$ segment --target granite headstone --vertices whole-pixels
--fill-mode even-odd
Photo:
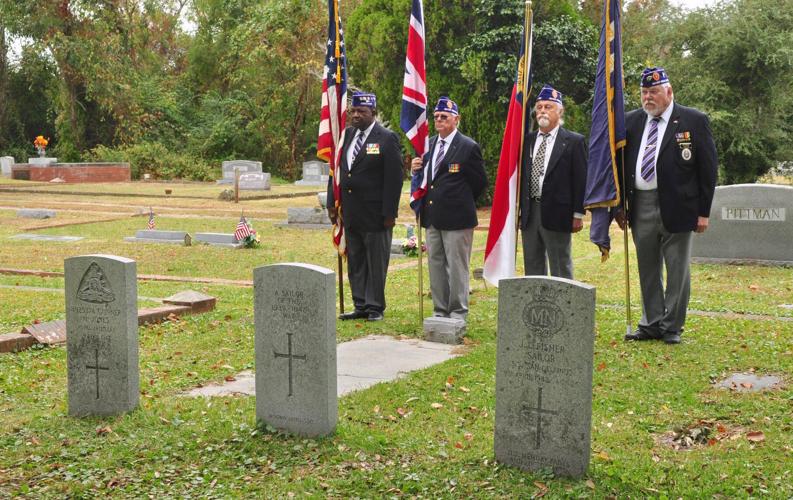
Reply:
[[[502,463],[533,471],[552,469],[555,474],[579,477],[586,473],[590,457],[594,333],[595,290],[592,286],[566,279],[531,276],[499,280],[496,380],[495,458]]]
[[[239,189],[244,190],[271,190],[271,177],[270,173],[259,173],[249,173],[241,174],[239,180]]]
[[[85,255],[65,259],[65,277],[68,391],[68,411],[71,416],[106,415],[115,415],[130,411],[137,407],[139,398],[138,332],[136,262],[130,259],[109,255]]]
[[[235,180],[235,172],[238,171],[242,174],[249,173],[262,173],[262,162],[246,160],[231,160],[222,162],[222,178],[216,182],[219,184],[233,184]]]
[[[256,386],[256,415],[258,420],[275,428],[303,436],[322,436],[334,432],[338,414],[337,387],[335,293],[335,272],[315,265],[288,263],[265,266],[254,269]]]
[[[716,187],[708,228],[704,233],[694,234],[692,250],[692,260],[707,262],[755,261],[786,264],[793,264],[793,187],[789,186],[762,184],[739,184]]]
[[[0,174],[4,176],[10,177],[12,173],[11,167],[15,163],[15,159],[10,156],[4,156],[0,158]]]
[[[295,182],[296,185],[319,186],[327,186],[329,175],[329,164],[315,160],[303,162],[302,169],[302,179]]]

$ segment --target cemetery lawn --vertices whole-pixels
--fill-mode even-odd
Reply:
[[[0,356],[0,497],[201,497],[216,498],[341,497],[670,498],[793,497],[793,273],[789,268],[693,265],[691,311],[681,346],[623,342],[625,327],[622,234],[615,229],[613,257],[604,264],[583,231],[574,236],[575,276],[597,287],[591,462],[587,476],[578,480],[522,472],[493,462],[497,289],[473,281],[468,334],[459,358],[341,398],[337,431],[329,438],[303,439],[256,426],[254,397],[186,398],[181,393],[200,385],[219,383],[254,367],[253,289],[248,285],[254,267],[277,262],[307,262],[335,269],[336,261],[328,232],[279,228],[289,206],[315,206],[315,197],[247,201],[239,205],[215,200],[220,188],[197,185],[199,199],[178,199],[88,195],[46,195],[0,192],[3,207],[45,207],[59,210],[55,220],[18,219],[11,208],[0,209],[0,268],[63,272],[63,258],[90,253],[109,253],[136,259],[139,274],[206,279],[201,282],[138,280],[139,308],[184,289],[193,289],[218,297],[215,311],[140,328],[141,405],[136,411],[116,418],[68,418],[65,347],[39,348]],[[0,334],[15,331],[32,322],[64,318],[63,278],[0,273]],[[338,342],[375,334],[420,338],[414,260],[394,258],[388,278],[386,319],[381,323],[338,322]],[[145,227],[146,217],[132,217],[150,204],[161,205],[157,228],[199,232],[232,232],[243,207],[262,239],[262,248],[246,250],[126,243],[122,239]],[[716,388],[714,383],[735,372],[778,375],[784,380],[782,387],[757,393]],[[71,244],[8,239],[19,232],[85,237]],[[476,231],[472,267],[481,267],[487,232]],[[638,276],[633,262],[631,284],[634,323],[639,315]],[[431,311],[425,262],[424,314]],[[400,223],[410,221],[404,200]],[[479,224],[487,225],[488,212],[482,211]],[[404,228],[398,227],[394,237],[404,237]],[[347,311],[352,302],[345,284]],[[65,221],[81,224],[55,227]]]

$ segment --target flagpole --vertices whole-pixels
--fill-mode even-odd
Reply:
[[[526,119],[526,108],[528,103],[529,91],[526,87],[525,83],[529,77],[528,72],[532,54],[532,48],[529,43],[530,37],[530,31],[532,24],[532,2],[529,0],[525,2],[524,23],[524,45],[525,49],[524,54],[523,61],[518,64],[523,67],[519,71],[519,75],[523,75],[519,78],[520,90],[523,94],[521,118],[520,147],[518,154],[516,198],[515,240],[514,265],[517,270],[517,253],[519,242],[518,234],[519,234],[521,215],[520,210],[521,202],[521,176],[523,165],[523,155],[525,135]]]
[[[337,260],[338,266],[339,295],[340,309],[340,314],[344,314],[344,299],[343,276],[343,258],[341,254],[337,252],[338,262]]]
[[[624,220],[625,228],[623,232],[624,254],[625,291],[626,315],[626,335],[632,334],[632,320],[631,313],[630,290],[629,252],[629,246],[628,241],[630,228],[628,222],[628,197],[623,188],[624,204]],[[624,148],[621,156],[621,161],[622,177],[625,181],[625,171]]]

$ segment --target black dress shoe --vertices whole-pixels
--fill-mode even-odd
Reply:
[[[658,340],[662,339],[661,333],[639,327],[633,333],[624,335],[624,340],[629,341],[639,341],[654,340]]]
[[[384,319],[384,315],[382,313],[373,311],[368,314],[368,316],[367,320],[370,321],[381,321]]]
[[[676,332],[665,332],[663,335],[663,339],[664,343],[669,344],[678,344],[681,342],[681,338],[680,333]]]
[[[368,318],[369,314],[362,310],[357,309],[351,312],[342,314],[339,317],[340,320],[352,320],[357,319]]]

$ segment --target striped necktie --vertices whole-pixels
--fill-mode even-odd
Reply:
[[[435,163],[433,166],[433,178],[435,178],[439,167],[445,155],[445,140],[441,139],[440,138],[439,143],[438,152]]]
[[[658,125],[660,118],[656,117],[651,120],[650,127],[644,152],[640,173],[642,178],[647,182],[652,181],[655,175],[656,150],[658,135]]]
[[[364,141],[364,132],[362,129],[358,134],[356,143],[355,144],[353,151],[352,162],[354,162],[358,155],[363,145]]]

